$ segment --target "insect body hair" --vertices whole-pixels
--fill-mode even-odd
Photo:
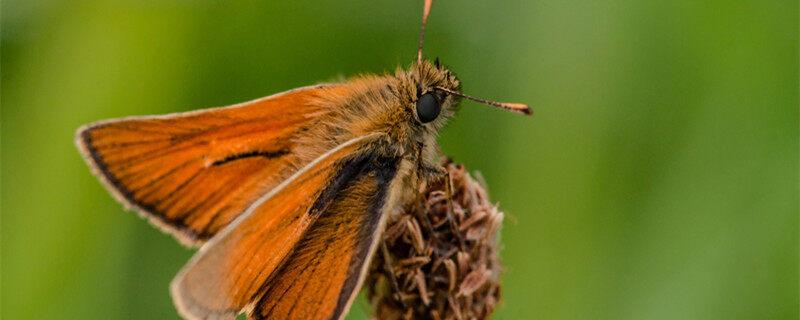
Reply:
[[[434,89],[438,87],[444,87],[454,91],[460,91],[460,83],[453,73],[426,60],[407,69],[397,69],[393,75],[360,75],[334,86],[312,102],[320,106],[321,113],[316,116],[317,121],[301,133],[297,138],[299,143],[304,146],[304,153],[308,160],[350,139],[376,132],[386,133],[386,139],[373,146],[380,149],[380,153],[389,156],[413,156],[413,152],[423,145],[428,153],[435,152],[438,148],[436,137],[449,118],[455,114],[459,97],[445,94]],[[424,124],[419,121],[415,112],[416,103],[420,96],[429,92],[435,93],[441,104],[441,112],[435,120]]]

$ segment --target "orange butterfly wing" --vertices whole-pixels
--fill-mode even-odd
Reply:
[[[364,277],[382,229],[387,191],[396,169],[396,164],[385,162],[353,180],[347,187],[338,194],[329,206],[298,243],[293,253],[270,281],[265,285],[266,291],[255,304],[249,315],[251,319],[342,319],[347,313],[362,284]]]
[[[251,317],[284,317],[292,319],[323,319],[334,318],[333,314],[344,314],[358,288],[383,218],[382,209],[388,186],[396,171],[396,161],[378,161],[369,154],[358,155],[358,148],[382,135],[375,134],[355,139],[327,153],[305,167],[261,199],[203,247],[172,282],[171,291],[180,314],[189,319],[232,319],[243,310],[251,313]],[[304,290],[310,283],[320,290]],[[325,286],[326,290],[322,290],[315,285]],[[295,306],[302,299],[304,303]]]
[[[233,106],[163,116],[126,118],[100,122],[82,127],[76,132],[76,143],[93,171],[117,199],[129,208],[133,208],[163,230],[174,235],[185,245],[198,245],[215,234],[251,205],[257,199],[279,184],[281,179],[291,174],[294,146],[293,135],[313,121],[319,109],[313,102],[316,98],[342,89],[331,85],[320,85],[301,88]]]

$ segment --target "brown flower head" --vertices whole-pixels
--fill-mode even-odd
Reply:
[[[504,215],[489,200],[485,188],[468,174],[463,165],[453,164],[446,160],[444,164],[449,173],[452,187],[452,211],[448,205],[446,187],[444,180],[426,187],[419,201],[405,210],[401,216],[388,224],[381,244],[370,269],[366,284],[368,296],[373,308],[373,317],[382,320],[407,319],[487,319],[499,302],[501,265],[499,259],[499,231]]]

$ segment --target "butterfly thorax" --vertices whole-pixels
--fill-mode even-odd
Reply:
[[[436,140],[439,131],[456,112],[459,97],[436,91],[438,87],[460,92],[460,82],[452,72],[435,63],[425,60],[414,64],[408,69],[397,69],[393,75],[379,75],[365,74],[350,79],[325,91],[313,102],[319,106],[321,114],[313,124],[296,139],[308,152],[304,153],[306,162],[334,147],[351,139],[373,133],[384,133],[386,137],[372,146],[374,151],[386,157],[399,157],[420,162],[423,167],[437,167],[439,150]],[[420,120],[416,107],[418,100],[427,93],[432,93],[440,104],[441,110],[437,117],[431,121],[424,123]]]

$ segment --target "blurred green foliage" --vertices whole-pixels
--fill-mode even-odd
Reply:
[[[468,95],[532,104],[535,116],[525,117],[467,102],[439,139],[446,153],[487,177],[493,197],[509,215],[504,228],[505,302],[495,319],[798,319],[798,1],[550,1],[534,0],[464,1],[438,0],[433,7],[425,50],[426,57],[437,57],[459,74]],[[2,319],[177,319],[166,287],[192,253],[117,204],[90,173],[71,142],[77,126],[104,118],[165,113],[231,104],[341,76],[388,71],[413,61],[422,1],[39,0],[5,0],[2,15]],[[357,302],[350,319],[365,318],[366,301]]]

